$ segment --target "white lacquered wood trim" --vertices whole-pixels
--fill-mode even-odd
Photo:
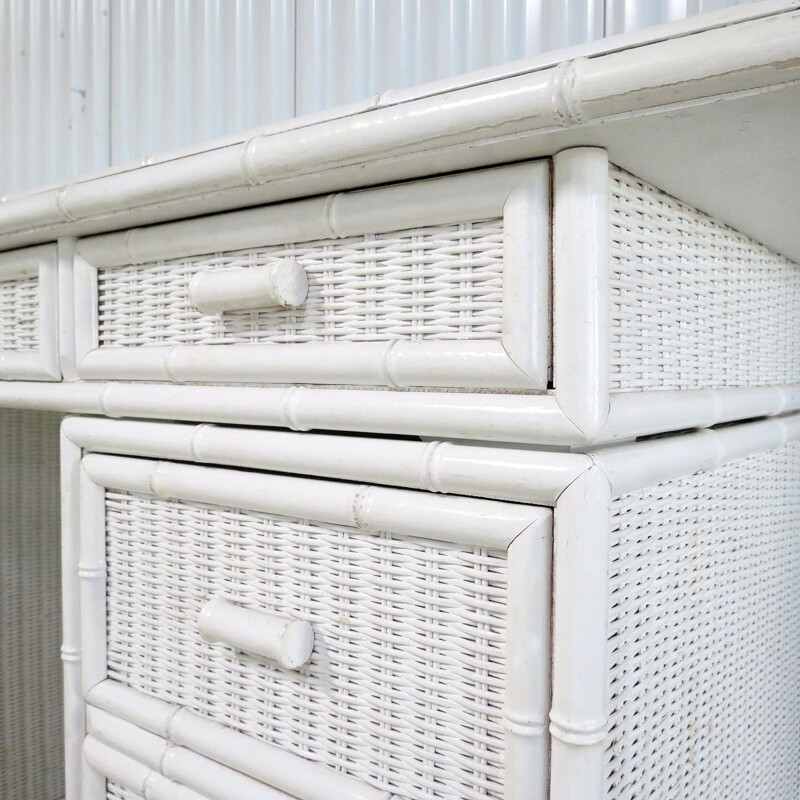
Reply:
[[[297,383],[509,390],[545,390],[549,371],[549,162],[545,160],[335,195],[324,199],[247,210],[201,220],[194,219],[78,240],[75,270],[76,294],[82,298],[74,316],[82,322],[75,335],[79,377],[86,379],[167,380],[194,382]],[[183,345],[160,347],[98,349],[96,269],[318,238],[333,238],[494,217],[505,216],[503,330],[502,341],[448,341],[357,343],[350,342],[219,346]]]
[[[42,373],[41,378],[45,380],[61,380],[59,340],[59,269],[58,250],[56,245],[46,246],[47,253],[43,255],[39,263],[39,347],[38,356]]]
[[[328,198],[323,197],[257,207],[222,214],[182,220],[79,239],[77,245],[77,254],[96,269],[141,264],[224,251],[282,244],[291,242],[333,238],[335,234],[326,221]]]
[[[86,355],[98,347],[98,307],[97,270],[78,254],[76,249],[74,256],[73,269],[73,313],[74,327],[73,331],[74,349],[74,359],[77,376],[82,377],[80,363]]]
[[[504,227],[503,316],[502,341],[509,358],[537,386],[543,388],[548,386],[551,357],[551,338],[550,311],[551,307],[550,230],[550,173],[549,162],[538,162],[530,168],[507,198],[503,207]]]
[[[108,717],[126,722],[131,726],[169,740],[169,744],[189,750],[289,794],[299,800],[329,800],[332,796],[340,800],[391,800],[389,793],[366,784],[359,780],[302,758],[276,746],[253,739],[182,707],[156,700],[108,679],[88,694],[90,729],[101,738],[111,738],[100,732],[100,724],[107,723]],[[124,738],[117,736],[111,744],[124,748]],[[103,710],[108,716],[97,718],[95,710]]]
[[[800,438],[800,413],[787,417],[747,423],[711,430],[703,430],[674,437],[668,437],[605,448],[591,455],[593,462],[606,474],[615,496],[699,472],[715,469],[730,461],[781,447]]]
[[[553,264],[554,381],[558,403],[568,418],[590,438],[594,438],[605,423],[609,412],[609,333],[610,301],[608,239],[609,166],[606,152],[599,148],[581,147],[563,151],[554,157]]]
[[[60,380],[59,351],[58,294],[59,270],[56,244],[49,244],[0,254],[0,281],[20,280],[37,278],[38,326],[38,348],[34,350],[16,351],[0,351],[0,380],[30,380],[53,381]]]
[[[112,420],[100,418],[71,417],[63,422],[64,434],[87,451],[232,466],[352,481],[371,482],[441,493],[478,496],[519,502],[552,505],[562,490],[592,464],[589,455],[522,448],[492,447],[437,440],[425,442],[370,437],[346,436],[202,425]]]
[[[183,795],[173,790],[174,786],[185,787],[192,791],[188,798],[200,797],[209,800],[298,800],[184,748],[171,746],[166,741],[146,732],[138,732],[129,723],[111,718],[104,721],[103,730],[114,741],[116,746],[111,745],[93,735],[87,737],[84,747],[87,759],[105,774],[119,781],[125,788],[131,788],[147,800],[151,798],[154,783],[163,797],[175,800]],[[143,750],[147,758],[159,743],[161,748],[161,756],[157,766],[145,763],[139,757],[126,751]]]
[[[553,691],[550,715],[551,751],[550,800],[603,800],[603,768],[607,725],[606,692],[607,670],[608,573],[611,489],[607,478],[600,469],[594,466],[564,491],[555,509],[555,535],[553,559]]]
[[[83,379],[98,380],[118,378],[143,381],[262,383],[282,384],[305,383],[329,385],[378,386],[393,388],[421,387],[512,390],[535,390],[541,388],[514,364],[499,341],[426,341],[416,342],[396,340],[389,342],[315,342],[291,344],[201,345],[176,345],[169,347],[101,348],[89,351],[79,362],[79,373]]]
[[[387,392],[377,396],[376,391],[295,387],[273,388],[86,382],[67,384],[15,384],[0,382],[0,406],[79,413],[93,413],[107,416],[200,421],[285,428],[297,431],[317,429],[553,445],[588,444],[587,440],[566,418],[551,395],[472,394],[463,392]]]
[[[58,273],[58,340],[60,373],[64,380],[73,381],[78,379],[75,354],[74,280],[75,238],[66,237],[58,240],[57,245]]]
[[[800,386],[765,386],[745,388],[703,389],[674,391],[664,390],[630,393],[620,392],[611,395],[609,416],[605,425],[596,436],[596,441],[611,441],[656,433],[700,427],[708,427],[725,422],[786,413],[800,408]]]
[[[547,171],[546,160],[458,174],[330,195],[326,197],[265,206],[213,216],[179,221],[80,239],[77,244],[77,253],[96,268],[108,268],[226,251],[375,233],[462,222],[502,216],[505,203],[520,183],[532,176],[533,183],[544,192],[539,198],[540,205],[546,209],[549,201],[549,186],[534,175],[540,170]]]
[[[86,715],[88,735],[132,758],[152,769],[158,769],[169,743],[163,737],[122,719],[115,715],[87,703],[85,711]]]
[[[90,453],[83,458],[83,469],[90,479],[101,486],[162,498],[241,508],[290,517],[309,518],[370,533],[390,531],[398,534],[504,550],[520,531],[547,515],[549,511],[537,507],[473,498],[444,496],[423,492],[325,481],[281,475],[248,472]]]
[[[505,732],[506,770],[504,778],[504,800],[544,800],[547,796],[549,769],[549,740],[547,721],[550,692],[550,628],[551,612],[552,518],[548,518],[527,529],[512,542],[508,550],[507,665],[503,721]]]
[[[208,795],[202,795],[176,783],[130,757],[116,750],[94,737],[88,737],[83,747],[84,755],[88,763],[101,777],[105,788],[106,779],[113,781],[146,800],[209,800]],[[104,787],[102,797],[106,796]]]
[[[82,742],[85,734],[84,725],[81,656],[80,583],[78,573],[79,563],[80,527],[79,487],[81,447],[72,442],[65,434],[62,426],[60,450],[61,500],[61,546],[62,562],[61,581],[62,603],[62,641],[61,654],[63,665],[64,703],[65,763],[65,800],[82,800],[81,787]]]
[[[295,259],[285,258],[273,263],[250,267],[228,270],[210,270],[196,274],[189,282],[189,300],[197,310],[206,315],[230,311],[253,310],[268,308],[298,308],[306,301],[308,293],[308,277],[302,266]]]
[[[781,417],[629,444],[606,446],[580,454],[438,441],[420,442],[252,429],[170,423],[121,421],[98,418],[68,418],[63,424],[64,437],[88,451],[236,466],[296,474],[308,474],[351,481],[370,481],[434,492],[482,496],[527,503],[554,505],[560,494],[594,462],[607,472],[617,494],[711,467],[795,440],[800,434],[800,413]],[[636,459],[636,453],[642,453],[643,462]]]
[[[341,431],[543,445],[584,447],[637,436],[714,425],[741,419],[741,413],[733,413],[743,403],[741,392],[757,392],[759,407],[773,409],[762,413],[772,416],[800,410],[800,386],[768,387],[744,390],[733,389],[699,390],[704,402],[696,404],[691,392],[645,392],[612,396],[612,408],[620,424],[589,439],[567,419],[553,395],[475,394],[463,392],[386,392],[298,387],[272,388],[88,382],[64,383],[0,382],[0,407],[9,407],[122,417],[275,427],[298,431]],[[676,425],[671,410],[680,415],[681,425]],[[727,402],[728,392],[737,401]]]
[[[105,679],[107,674],[106,641],[106,579],[105,528],[105,488],[96,482],[88,472],[82,462],[79,478],[80,508],[80,539],[78,573],[80,589],[81,633],[82,696],[86,695],[94,686]]]
[[[207,642],[225,645],[235,650],[264,657],[279,664],[286,669],[298,670],[310,660],[314,643],[314,629],[308,621],[245,608],[216,595],[204,604],[197,619],[197,627],[202,639]]]
[[[482,158],[506,158],[513,144],[502,146],[504,137],[514,144],[528,138],[527,152],[548,152],[559,132],[574,142],[575,127],[625,116],[642,117],[706,103],[735,91],[765,89],[789,82],[800,36],[800,16],[784,8],[766,7],[763,18],[687,31],[679,36],[653,42],[625,39],[604,51],[596,46],[572,51],[562,64],[546,58],[501,74],[491,73],[403,92],[387,92],[345,114],[340,109],[312,123],[302,119],[215,146],[182,151],[178,156],[152,160],[138,169],[115,170],[37,192],[3,199],[0,223],[5,248],[24,241],[82,230],[129,226],[131,218],[154,220],[179,217],[247,203],[248,195],[262,202],[330,191],[352,183],[419,175],[441,168],[464,169],[474,164],[481,147],[490,152]]]
[[[41,262],[50,260],[53,255],[53,245],[42,245],[13,251],[0,253],[0,281],[26,279],[39,276]]]

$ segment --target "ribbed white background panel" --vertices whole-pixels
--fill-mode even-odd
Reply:
[[[109,0],[0,0],[0,182],[0,195],[105,167],[109,162],[108,137],[109,104],[108,33]]]
[[[350,0],[297,0],[297,114],[306,113],[357,100],[383,90],[403,88],[509,61],[568,45],[582,43],[603,36],[603,6],[601,0],[542,0],[535,2],[520,0]]]
[[[695,15],[719,10],[746,2],[746,0],[606,0],[605,5],[606,22],[604,35],[609,36],[680,19]]]
[[[115,164],[139,160],[150,154],[293,116],[294,110],[294,1],[286,0],[112,0],[111,87],[111,160]]]

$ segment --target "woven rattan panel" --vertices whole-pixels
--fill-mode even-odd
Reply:
[[[503,242],[502,219],[484,221],[220,254],[139,266],[99,270],[98,277],[100,347],[182,344],[335,341],[379,341],[397,339],[500,339],[501,331],[502,258]],[[309,296],[301,309],[240,312],[204,317],[188,301],[188,282],[196,272],[253,266],[287,257],[295,258],[304,266],[310,281]]]
[[[144,800],[141,796],[115,783],[108,781],[107,784],[107,791],[106,796],[107,800]]]
[[[157,697],[188,706],[235,729],[392,790],[408,800],[436,797],[463,800],[502,796],[504,766],[501,715],[505,679],[506,555],[475,548],[328,528],[308,522],[111,492],[107,493],[108,622],[109,677]],[[284,670],[222,646],[205,644],[197,633],[197,618],[203,604],[212,596],[223,596],[246,606],[304,618],[312,622],[317,635],[311,665],[301,673]]]
[[[740,234],[625,173],[611,169],[611,374],[613,390],[684,389],[800,383],[800,268]]]
[[[4,800],[56,800],[63,797],[63,738],[61,661],[59,477],[59,418],[53,414],[4,409],[0,411],[0,462],[3,466],[0,493],[2,520],[0,527],[0,734],[0,797]]]
[[[800,491],[800,443],[735,462],[706,474],[666,483],[615,500],[611,546],[610,661],[608,693],[612,724],[606,756],[606,796],[615,800],[654,798],[666,800],[795,800],[800,794]]]
[[[0,350],[14,351],[37,350],[39,346],[39,280],[35,278],[0,281]]]

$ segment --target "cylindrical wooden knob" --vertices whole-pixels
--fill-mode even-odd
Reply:
[[[280,261],[254,267],[226,270],[216,270],[199,273],[192,278],[189,285],[189,297],[192,304],[203,314],[213,314],[221,312],[270,308],[291,308],[300,306],[306,299],[308,292],[308,278],[302,266],[295,259],[284,259]]]
[[[200,635],[206,641],[212,643],[222,643],[251,654],[263,656],[289,669],[298,669],[309,661],[313,648],[314,632],[310,623],[292,618],[246,609],[219,598],[214,598],[207,603],[201,611],[198,621]]]

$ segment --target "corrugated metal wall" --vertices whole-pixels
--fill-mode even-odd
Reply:
[[[363,98],[387,88],[401,88],[738,3],[742,0],[0,0],[0,196],[103,167],[140,160],[149,154]]]
[[[109,0],[0,0],[0,176],[0,194],[53,181],[66,176],[101,168],[109,165]]]
[[[388,88],[403,88],[509,61],[572,44],[582,43],[603,36],[603,7],[600,0],[542,0],[533,3],[522,0],[340,0],[297,0],[297,114],[305,113],[360,99]]]
[[[130,162],[167,149],[286,118],[294,115],[295,12],[293,0],[111,0],[111,159],[114,164]]]

